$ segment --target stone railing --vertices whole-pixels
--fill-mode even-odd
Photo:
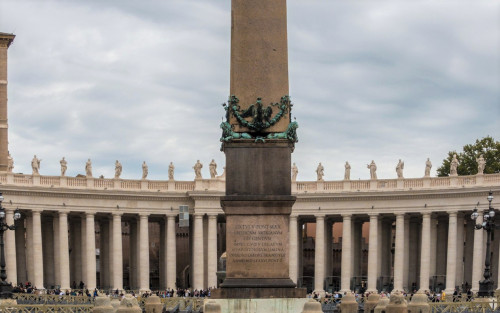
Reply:
[[[0,185],[31,186],[56,188],[107,190],[165,192],[212,191],[225,192],[225,177],[219,177],[212,179],[197,179],[193,181],[161,180],[140,180],[72,177],[50,176],[17,174],[6,172],[0,172]],[[398,179],[356,180],[330,181],[304,181],[292,182],[292,192],[300,194],[304,193],[332,193],[366,191],[381,191],[404,190],[461,188],[476,186],[500,186],[500,174],[476,175],[444,177],[404,178]]]

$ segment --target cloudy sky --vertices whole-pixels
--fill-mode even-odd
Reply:
[[[222,170],[225,155],[219,151],[220,123],[223,112],[221,105],[229,96],[230,34],[230,0],[103,1],[1,0],[0,5],[0,32],[14,33],[17,39],[9,49],[9,147],[15,161],[15,172],[31,173],[30,162],[34,154],[42,159],[41,174],[59,175],[59,159],[64,155],[68,162],[68,176],[84,173],[85,159],[92,158],[95,175],[113,176],[115,159],[123,162],[123,178],[140,179],[142,161],[147,161],[151,179],[167,179],[168,162],[175,162],[177,179],[190,180],[194,178],[192,167],[198,158],[204,163],[203,174],[208,177],[208,163],[214,158]],[[373,159],[378,164],[378,178],[394,178],[397,159],[405,160],[405,177],[422,177],[427,156],[434,163],[433,174],[448,152],[487,135],[500,139],[500,1],[352,1],[288,0],[288,31],[290,94],[294,103],[294,113],[300,125],[299,138],[293,157],[299,169],[298,180],[313,180],[318,162],[324,163],[326,180],[342,180],[345,160],[351,162],[351,179],[369,179],[369,171],[365,166]]]

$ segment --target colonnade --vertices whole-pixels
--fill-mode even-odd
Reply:
[[[374,212],[367,214],[317,214],[313,217],[294,214],[290,215],[290,278],[297,283],[302,271],[302,226],[305,221],[317,223],[314,250],[314,290],[326,290],[325,279],[332,275],[332,225],[338,223],[342,225],[340,270],[340,291],[353,290],[352,278],[361,276],[360,267],[361,231],[363,223],[369,222],[366,279],[366,291],[382,291],[382,278],[390,277],[392,290],[432,289],[432,277],[443,277],[443,289],[448,293],[467,282],[473,291],[478,290],[484,262],[485,237],[482,231],[475,231],[468,212],[451,211],[436,213],[380,213]],[[116,290],[130,289],[149,290],[151,286],[150,273],[150,242],[149,225],[156,222],[160,224],[159,288],[176,288],[181,269],[176,267],[178,262],[176,214],[160,214],[110,212],[106,213],[24,210],[22,219],[16,222],[16,231],[6,231],[6,259],[8,280],[14,284],[29,281],[39,289],[58,286],[62,289],[71,289],[73,283],[83,281],[89,290],[98,287]],[[218,251],[218,214],[197,214],[192,215],[189,231],[190,285],[194,290],[217,286],[217,272],[218,256],[224,251]],[[6,212],[7,223],[13,223],[13,210],[9,208]],[[124,259],[128,259],[128,278],[124,279]],[[498,255],[499,239],[493,243],[494,254]],[[497,255],[494,260],[496,269],[500,265]],[[482,223],[481,213],[476,222]],[[96,230],[99,234],[96,241]]]
[[[470,220],[470,212],[449,211],[438,213],[412,213],[396,212],[392,214],[384,214],[372,213],[365,215],[342,214],[341,216],[315,215],[313,220],[316,224],[314,272],[314,290],[323,291],[326,286],[325,279],[330,275],[332,252],[331,248],[332,238],[328,232],[334,223],[342,223],[340,292],[353,290],[351,279],[360,274],[354,269],[359,268],[359,242],[360,229],[357,223],[369,222],[368,242],[368,260],[365,290],[373,292],[381,291],[382,287],[379,283],[382,277],[390,276],[392,281],[392,290],[410,291],[414,288],[422,290],[432,290],[432,277],[443,277],[443,289],[448,293],[453,293],[456,287],[461,288],[466,284],[473,291],[478,291],[484,268],[484,253],[486,237],[481,230],[474,231],[474,222]],[[292,215],[290,219],[290,276],[293,281],[298,282],[301,270],[300,231],[302,225],[300,216]],[[500,281],[500,261],[498,254],[500,241],[496,240],[491,244],[494,251],[494,271]],[[482,223],[482,214],[475,222]],[[305,219],[312,222],[310,217]]]
[[[177,274],[176,214],[150,215],[146,213],[124,214],[120,212],[100,213],[31,210],[22,212],[23,219],[16,221],[16,231],[7,231],[5,237],[7,280],[15,284],[29,282],[38,289],[57,288],[67,291],[82,281],[89,290],[99,287],[105,289],[124,290],[124,259],[128,260],[128,288],[144,291],[150,290],[150,250],[149,225],[151,221],[160,223],[160,262],[159,267],[161,288],[177,288]],[[194,222],[190,229],[193,238],[191,252],[193,262],[191,267],[192,279],[192,287],[196,289],[217,285],[217,215],[195,214],[193,218]],[[13,210],[9,208],[6,212],[7,223],[14,223]],[[128,228],[128,233],[124,234],[124,228]],[[96,241],[96,231],[100,234]]]

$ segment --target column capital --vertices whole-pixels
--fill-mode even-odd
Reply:
[[[325,215],[323,214],[316,214],[314,215],[316,219],[325,219]]]
[[[121,217],[123,214],[123,212],[112,212],[112,216],[115,217]]]
[[[453,217],[451,216],[457,217],[458,213],[459,212],[453,211],[449,211],[447,212],[449,215],[449,217]]]
[[[149,218],[149,214],[147,213],[142,212],[138,214],[139,218],[141,219],[145,219]]]
[[[421,215],[422,213],[422,217],[430,218],[432,214],[432,212],[422,212]]]
[[[194,213],[196,214],[191,214],[195,217],[193,218],[199,219],[204,218],[202,217],[206,214],[200,213]]]
[[[39,215],[44,211],[41,209],[32,209],[31,211],[32,215]]]
[[[342,214],[341,217],[342,215],[343,219],[351,219],[352,218],[352,214]]]
[[[207,214],[209,219],[216,219],[218,215],[219,214]]]
[[[395,218],[402,218],[400,217],[404,218],[406,213],[402,212],[397,212],[393,214],[397,217]]]
[[[95,213],[93,212],[85,212],[85,216],[88,217],[95,217]]]
[[[375,212],[371,213],[368,213],[368,215],[370,216],[370,220],[372,218],[378,218],[379,214],[380,213],[376,213]]]
[[[297,220],[298,219],[298,215],[290,215],[290,219],[294,219]]]
[[[68,214],[68,212],[62,211],[58,211],[58,215],[61,216],[67,216]]]

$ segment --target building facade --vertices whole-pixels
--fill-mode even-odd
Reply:
[[[17,207],[23,213],[15,231],[6,231],[6,256],[8,280],[14,283],[29,281],[38,288],[55,288],[70,289],[82,281],[87,288],[147,290],[182,287],[197,289],[217,286],[217,263],[225,249],[224,214],[220,205],[220,198],[224,193],[225,177],[187,181],[132,180],[15,174],[10,172],[0,172],[0,189],[3,193],[8,222],[13,223],[13,212]],[[296,282],[315,290],[353,290],[363,288],[371,291],[394,290],[471,288],[476,292],[484,264],[485,238],[483,231],[475,231],[470,215],[475,206],[480,211],[488,206],[486,196],[491,189],[495,198],[492,205],[498,207],[500,192],[500,174],[430,178],[292,182],[292,189],[297,198],[290,219],[289,247],[290,277]],[[179,228],[179,208],[182,204],[189,207],[189,227]],[[498,254],[500,240],[493,241],[493,273],[498,278]],[[313,241],[304,236],[304,225],[315,224],[316,232]],[[363,238],[363,226],[368,236]],[[309,270],[314,275],[304,275]]]

